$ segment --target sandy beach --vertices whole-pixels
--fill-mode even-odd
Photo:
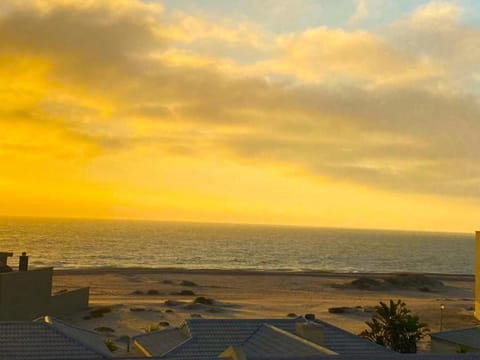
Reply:
[[[90,286],[90,308],[108,307],[111,311],[100,317],[92,317],[90,311],[72,315],[64,319],[79,326],[93,330],[103,328],[105,334],[115,340],[125,335],[132,336],[160,323],[174,326],[191,317],[215,318],[220,317],[250,318],[257,317],[282,317],[314,313],[319,318],[351,332],[358,333],[365,328],[365,321],[372,317],[374,307],[378,302],[401,298],[413,312],[435,332],[440,329],[440,304],[446,305],[443,315],[443,329],[455,329],[479,324],[473,317],[474,300],[473,295],[474,277],[470,275],[416,275],[408,277],[391,274],[286,273],[274,272],[164,269],[137,269],[58,270],[54,276],[54,292],[77,287]],[[194,299],[200,296],[213,299],[213,305],[195,304]],[[421,348],[428,348],[428,338]],[[335,314],[330,308],[339,308]]]

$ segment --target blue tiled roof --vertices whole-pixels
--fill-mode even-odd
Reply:
[[[468,328],[432,333],[429,335],[434,339],[439,339],[443,340],[457,344],[462,344],[474,349],[480,349],[480,327],[474,327]]]
[[[134,337],[134,341],[138,343],[151,354],[157,356],[162,356],[176,347],[180,345],[186,341],[190,340],[190,336],[183,331],[183,329],[175,328],[169,328],[159,331],[151,332]],[[158,336],[161,334],[161,337]]]
[[[321,355],[299,356],[275,358],[276,357],[268,357],[254,356],[248,357],[248,360],[391,360],[389,359],[398,360],[480,360],[480,354],[445,354],[423,353],[411,354],[389,353],[385,353],[383,354],[357,355],[353,354],[347,355]]]
[[[245,355],[248,357],[254,356],[258,354],[273,356],[279,356],[283,357],[288,356],[301,356],[334,353],[318,345],[300,337],[270,325],[263,324],[245,341],[242,343],[241,347]]]
[[[0,359],[5,360],[21,360],[36,359],[40,360],[44,359],[59,360],[69,359],[76,360],[92,360],[103,359],[105,358],[72,338],[67,336],[53,327],[47,324],[39,322],[0,322]]]
[[[240,345],[262,325],[267,324],[288,332],[295,335],[295,327],[297,322],[304,322],[304,318],[297,318],[293,319],[190,319],[185,322],[190,334],[190,339],[179,346],[173,349],[164,356],[165,359],[185,360],[194,359],[204,360],[217,359],[218,355],[231,345]],[[363,354],[365,355],[383,353],[392,353],[387,349],[336,327],[327,323],[317,320],[317,322],[323,326],[324,336],[324,347],[340,354]],[[161,331],[156,334],[156,341],[162,342],[163,337]],[[154,356],[159,356],[160,354],[151,353]],[[141,338],[136,338],[137,340],[141,342]]]

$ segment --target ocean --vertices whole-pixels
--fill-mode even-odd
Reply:
[[[0,218],[0,251],[12,251],[16,256],[8,262],[15,266],[18,262],[17,257],[24,250],[30,255],[30,263],[32,267],[53,266],[58,269],[109,267],[139,267],[205,269],[235,269],[268,271],[382,272],[418,272],[460,274],[474,274],[474,234],[442,233],[346,229],[252,225],[215,224],[111,220]]]

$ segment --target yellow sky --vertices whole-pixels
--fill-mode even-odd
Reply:
[[[346,227],[464,231],[476,230],[480,211],[480,147],[476,145],[480,127],[478,97],[480,74],[480,48],[480,28],[463,24],[459,4],[435,1],[421,5],[376,29],[360,26],[354,13],[344,24],[309,26],[301,31],[277,31],[253,19],[236,18],[169,8],[159,2],[43,0],[22,1],[6,0],[0,7],[0,215],[91,217],[304,225]]]

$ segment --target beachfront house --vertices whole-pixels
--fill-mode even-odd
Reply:
[[[69,291],[65,291],[52,296],[52,287],[53,267],[29,269],[28,264],[28,256],[24,252],[19,258],[19,262],[18,271],[14,270],[8,265],[7,260],[14,254],[6,252],[0,252],[0,321],[27,320],[32,320],[45,315],[60,316],[84,310],[88,308],[89,296],[89,287]]]
[[[288,357],[292,358],[307,357],[349,355],[354,356],[389,355],[393,354],[390,350],[322,321],[316,319],[313,315],[303,317],[280,319],[188,319],[179,328],[168,328],[164,330],[139,335],[133,338],[134,344],[138,352],[144,356],[165,359],[188,359],[209,360],[218,358],[222,359],[279,358]]]

